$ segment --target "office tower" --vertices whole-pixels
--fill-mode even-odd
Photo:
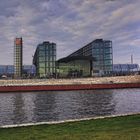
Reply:
[[[36,73],[37,77],[41,78],[45,78],[54,77],[54,76],[56,72],[56,63],[55,65],[56,61],[56,45],[55,43],[51,43],[47,41],[48,42],[43,42],[43,43],[38,45],[34,55],[33,62],[33,63],[36,67]]]
[[[23,45],[22,38],[16,38],[14,41],[14,77],[17,78],[21,78],[22,76],[22,51],[23,47],[22,49]]]

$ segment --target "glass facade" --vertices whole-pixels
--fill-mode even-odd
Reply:
[[[92,56],[96,58],[94,59],[97,61],[93,61],[93,73],[96,73],[102,75],[106,75],[112,72],[113,68],[113,61],[112,46],[112,42],[110,41],[105,41],[101,39],[99,39],[92,42]]]
[[[139,71],[139,65],[137,64],[113,64],[113,72],[126,72]]]
[[[56,61],[56,44],[54,43],[47,42],[43,42],[43,43],[38,45],[33,59],[33,62],[36,67],[36,72],[37,76],[41,78],[46,77],[51,77],[55,75],[56,71],[56,65],[55,67],[56,63],[55,65]]]
[[[23,75],[22,73],[23,77],[24,78],[31,78],[35,76],[36,72],[35,66],[33,65],[24,65],[23,68],[23,73],[22,71]]]
[[[23,46],[22,42],[22,38],[16,38],[14,42],[14,77],[17,78],[21,78],[22,76],[22,46]]]
[[[95,61],[92,62],[92,74],[95,75],[107,75],[111,73],[113,69],[113,56],[112,45],[112,41],[100,39],[97,39],[95,40],[83,47],[78,50],[67,57],[78,56],[91,56],[95,58]]]
[[[8,77],[13,77],[14,75],[14,65],[0,65],[0,76],[5,75]],[[36,72],[35,69],[36,68],[32,65],[24,65],[22,69],[23,69],[22,74],[28,76],[34,76]]]
[[[70,61],[66,63],[62,62],[59,62],[58,65],[57,73],[60,74],[57,76],[62,77],[86,77],[90,76],[90,61],[86,60],[72,60],[74,61]]]
[[[14,66],[12,65],[0,65],[0,75],[13,75],[14,73]]]

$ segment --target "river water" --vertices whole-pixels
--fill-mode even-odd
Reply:
[[[71,91],[53,91],[35,92],[31,92],[9,93],[0,93],[0,125],[6,125],[26,123],[35,122],[54,121],[72,119],[86,118],[89,117],[109,115],[113,115],[129,113],[135,113],[140,112],[140,89],[118,89],[114,90],[93,90]]]

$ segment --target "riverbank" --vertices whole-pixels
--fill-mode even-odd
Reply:
[[[92,120],[87,120],[83,121],[73,122],[58,124],[45,125],[31,126],[24,127],[10,128],[1,128],[0,131],[0,139],[3,140],[10,140],[8,139],[15,140],[47,140],[97,140],[132,140],[139,140],[140,138],[140,115],[131,115],[127,116],[117,117],[112,118],[108,118]]]
[[[134,76],[126,76],[110,77],[90,78],[86,78],[68,79],[35,79],[17,80],[0,80],[0,92],[20,92],[25,91],[23,92],[32,91],[57,91],[72,90],[97,89],[109,89],[128,88],[140,88],[140,75],[136,75]]]
[[[87,84],[104,84],[113,83],[117,84],[122,83],[140,83],[140,75],[135,75],[131,76],[123,76],[107,77],[98,77],[82,78],[65,79],[14,79],[4,80],[0,80],[0,86],[29,86],[46,85],[70,85]]]

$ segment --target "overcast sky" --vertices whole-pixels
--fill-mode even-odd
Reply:
[[[23,40],[24,59],[23,62],[25,64],[32,64],[32,55],[34,54],[37,44],[41,43],[46,40],[57,44],[57,59],[68,55],[74,51],[82,47],[88,43],[98,38],[101,38],[114,41],[113,42],[114,63],[130,63],[131,54],[133,54],[134,62],[140,64],[140,0],[0,0],[0,64],[13,64],[13,54],[14,38],[22,36]]]

